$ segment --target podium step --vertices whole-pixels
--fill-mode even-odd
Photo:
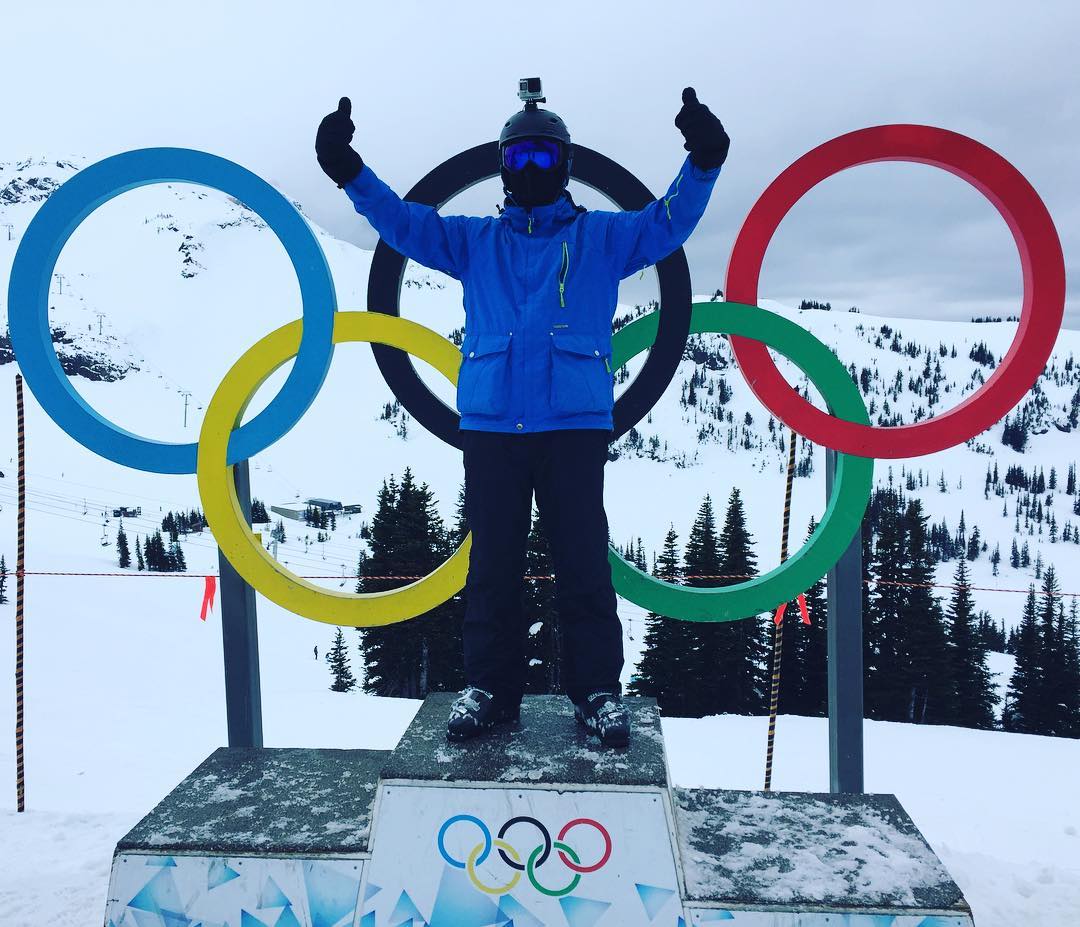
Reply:
[[[371,821],[379,770],[389,751],[313,749],[258,749],[224,748],[217,750],[171,792],[118,843],[113,862],[105,920],[106,927],[178,927],[195,924],[294,927],[321,924],[353,923],[369,853]]]
[[[455,745],[445,741],[446,721],[454,693],[430,694],[383,768],[376,808],[371,860],[365,878],[363,927],[482,927],[488,925],[523,927],[676,927],[682,915],[665,756],[658,709],[652,699],[626,699],[633,729],[629,747],[619,750],[604,749],[575,722],[572,704],[563,696],[529,696],[523,701],[520,725],[498,727],[487,736]]]
[[[605,749],[574,720],[573,705],[565,696],[544,695],[528,696],[523,700],[520,724],[499,726],[484,736],[458,744],[446,741],[446,722],[455,693],[437,693],[429,695],[381,770],[383,780],[406,779],[417,781],[520,783],[667,787],[668,780],[659,712],[654,699],[630,698],[623,699],[631,718],[631,743],[626,749]]]
[[[693,925],[723,920],[758,927],[807,927],[846,925],[864,927],[971,927],[970,911],[961,892],[896,798],[891,795],[868,795],[761,792],[675,788],[672,793],[685,886],[685,902]]]
[[[629,748],[605,750],[574,721],[572,705],[562,696],[529,696],[523,702],[521,723],[459,745],[445,741],[445,722],[454,693],[428,696],[395,750],[221,749],[212,754],[120,841],[113,859],[105,927],[706,927],[733,920],[735,927],[973,927],[963,895],[897,800],[889,795],[833,795],[670,788],[658,709],[651,699],[626,699],[634,728]]]

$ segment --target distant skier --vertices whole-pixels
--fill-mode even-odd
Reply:
[[[318,658],[318,650],[317,643],[314,647],[314,658],[317,662]]]
[[[464,451],[465,515],[473,536],[463,633],[467,686],[453,705],[446,733],[451,740],[466,739],[502,721],[518,721],[525,669],[526,628],[521,606],[534,491],[553,557],[561,638],[562,679],[578,720],[610,747],[628,743],[630,718],[621,701],[622,634],[607,556],[608,525],[603,503],[603,477],[612,426],[611,322],[617,303],[619,280],[659,261],[683,244],[702,216],[730,143],[720,120],[686,87],[676,121],[690,153],[664,197],[635,212],[588,211],[574,203],[567,189],[574,154],[569,131],[560,116],[537,105],[544,100],[538,78],[521,80],[524,109],[506,120],[499,137],[499,165],[506,201],[499,217],[441,216],[434,208],[402,201],[349,146],[355,131],[348,97],[320,122],[315,145],[318,163],[391,247],[420,263],[463,282],[466,325],[457,395]],[[652,133],[642,128],[643,145]]]

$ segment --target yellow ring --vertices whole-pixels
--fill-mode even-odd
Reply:
[[[481,891],[493,895],[498,895],[507,893],[515,887],[521,876],[521,871],[517,871],[509,882],[501,886],[490,887],[482,883],[476,873],[475,862],[486,845],[481,841],[471,852],[467,861],[467,871],[470,879],[475,887]],[[500,839],[493,839],[493,846],[503,850],[511,855],[515,862],[521,864],[521,859],[515,848],[507,842]]]
[[[348,593],[322,588],[293,574],[271,556],[251,530],[243,515],[226,457],[230,434],[239,426],[248,405],[258,388],[275,370],[298,353],[303,320],[297,320],[270,333],[244,353],[225,376],[207,407],[200,435],[197,459],[197,480],[203,508],[217,544],[237,572],[265,597],[300,616],[331,624],[358,627],[388,625],[420,615],[441,604],[463,588],[468,569],[471,535],[467,536],[452,556],[426,577],[398,589],[373,593]],[[376,312],[336,312],[332,343],[376,342],[400,348],[430,364],[456,385],[461,358],[459,349],[438,333],[409,320]]]

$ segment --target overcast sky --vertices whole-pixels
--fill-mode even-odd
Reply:
[[[343,93],[353,98],[358,151],[401,194],[431,167],[466,147],[492,139],[516,104],[516,78],[541,75],[551,108],[562,114],[577,141],[617,159],[660,194],[676,172],[684,153],[673,122],[686,84],[723,119],[734,143],[706,216],[687,247],[697,293],[721,287],[733,236],[758,193],[797,156],[833,136],[868,125],[896,122],[929,123],[970,135],[1003,154],[1028,177],[1048,205],[1062,239],[1069,276],[1068,325],[1080,329],[1080,306],[1075,291],[1080,233],[1080,5],[1073,2],[761,2],[467,2],[296,2],[141,4],[97,2],[22,4],[5,8],[0,161],[34,155],[99,157],[137,147],[167,145],[199,148],[236,160],[296,197],[314,219],[344,238],[371,246],[372,233],[319,170],[313,155],[314,128]],[[818,186],[784,221],[767,255],[760,293],[784,301],[815,298],[886,315],[955,318],[1017,312],[1021,270],[1005,223],[976,191],[944,172],[918,165],[879,164],[851,170]],[[499,191],[493,182],[451,206],[490,213]],[[648,297],[656,285],[650,278],[627,285],[630,296]]]

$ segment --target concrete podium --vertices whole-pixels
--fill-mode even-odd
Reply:
[[[503,727],[481,741],[449,745],[444,735],[451,694],[429,695],[395,750],[218,749],[120,841],[114,858],[105,927],[639,927],[697,927],[725,920],[756,927],[971,927],[971,917],[961,892],[893,796],[820,795],[671,788],[658,713],[652,699],[627,699],[635,730],[629,749],[604,751],[577,726],[566,698],[530,696],[523,705],[521,725]]]

